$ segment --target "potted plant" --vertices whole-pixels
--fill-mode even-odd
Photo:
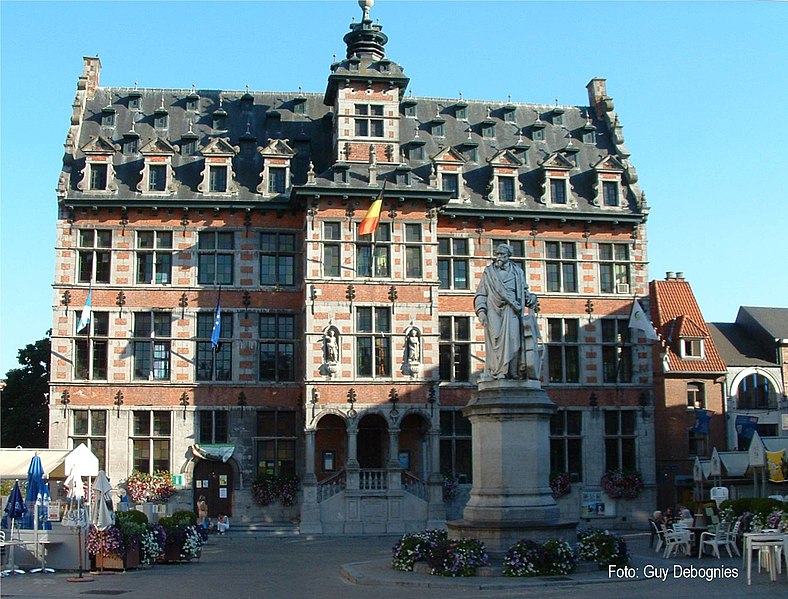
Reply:
[[[101,569],[122,570],[140,567],[140,548],[142,536],[147,528],[147,518],[144,513],[133,510],[128,512],[120,512],[116,514],[116,520],[115,524],[101,532],[93,525],[88,534],[88,552],[95,558],[95,567]]]
[[[184,510],[175,512],[172,516],[160,518],[159,522],[166,534],[165,545],[162,560],[168,562],[188,561],[194,558],[200,557],[203,538],[197,528],[197,515],[191,511]]]
[[[637,498],[644,485],[642,476],[640,472],[634,470],[628,471],[624,471],[620,469],[612,469],[605,472],[600,481],[601,487],[608,496],[614,499],[622,498],[627,499],[632,499]]]

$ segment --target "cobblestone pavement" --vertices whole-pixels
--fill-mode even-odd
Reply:
[[[648,536],[629,539],[633,557],[632,570],[611,576],[606,571],[551,578],[531,579],[486,578],[456,579],[391,571],[389,566],[390,550],[397,537],[321,537],[301,536],[254,538],[229,536],[212,537],[204,547],[201,560],[186,564],[167,565],[115,574],[91,575],[93,582],[73,583],[65,580],[74,573],[31,574],[3,578],[0,582],[0,595],[4,598],[35,599],[114,596],[129,598],[263,598],[267,599],[312,597],[352,599],[371,596],[377,599],[408,597],[427,598],[466,597],[501,598],[537,596],[541,599],[567,596],[594,597],[602,593],[607,597],[679,598],[684,597],[785,597],[788,591],[785,567],[774,583],[765,572],[753,573],[753,585],[748,587],[740,558],[686,557],[663,559],[648,547]],[[656,575],[665,574],[664,581]]]

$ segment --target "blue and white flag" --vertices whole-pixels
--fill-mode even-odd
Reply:
[[[758,417],[754,416],[738,415],[736,416],[735,425],[736,431],[738,435],[747,440],[751,439],[757,430],[758,421]]]
[[[221,334],[221,313],[220,298],[217,303],[211,335],[211,344],[214,351],[218,347]]]
[[[690,430],[695,433],[709,435],[709,424],[711,415],[709,411],[705,409],[695,408],[695,425]]]
[[[85,305],[81,313],[77,326],[76,332],[78,333],[88,326],[90,324],[92,317],[92,288],[88,294]]]

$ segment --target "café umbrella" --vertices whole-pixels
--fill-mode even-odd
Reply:
[[[104,470],[100,470],[96,479],[93,484],[94,498],[94,502],[92,508],[92,523],[98,531],[103,531],[114,524],[114,515],[111,510],[111,486],[108,478]]]
[[[83,482],[79,470],[73,466],[65,482],[68,492],[69,509],[64,519],[66,526],[77,529],[78,537],[79,565],[79,573],[78,577],[72,577],[65,579],[70,582],[84,582],[93,581],[94,579],[83,576],[84,562],[83,556],[82,529],[88,526],[90,522],[86,514],[86,509],[84,505],[84,495]]]
[[[19,486],[19,481],[16,480],[13,487],[4,510],[10,521],[10,541],[13,541],[13,534],[16,523],[18,519],[24,516],[27,511],[27,507],[23,499]],[[9,558],[9,568],[3,572],[4,575],[15,574],[25,574],[24,570],[17,568],[14,562],[14,546],[12,543]]]
[[[40,457],[37,453],[31,460],[28,472],[27,487],[25,497],[26,504],[33,504],[32,522],[35,533],[36,555],[41,556],[42,564],[40,568],[31,569],[31,573],[50,573],[54,570],[45,567],[44,556],[40,546],[39,530],[47,525],[47,515],[50,499],[49,489],[46,480],[43,465]],[[41,519],[43,516],[43,525]]]

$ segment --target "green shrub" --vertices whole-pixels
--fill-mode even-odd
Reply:
[[[141,511],[135,510],[130,510],[126,511],[116,512],[116,523],[120,524],[122,522],[132,522],[144,525],[147,525],[149,521],[145,513]]]
[[[732,509],[736,517],[740,516],[746,513],[758,514],[764,517],[764,518],[774,511],[786,509],[786,503],[774,499],[764,498],[739,498],[741,499],[726,500],[721,505],[721,510]]]
[[[187,510],[181,510],[173,513],[171,517],[173,521],[173,524],[178,525],[188,526],[197,524],[197,515],[195,512]]]

